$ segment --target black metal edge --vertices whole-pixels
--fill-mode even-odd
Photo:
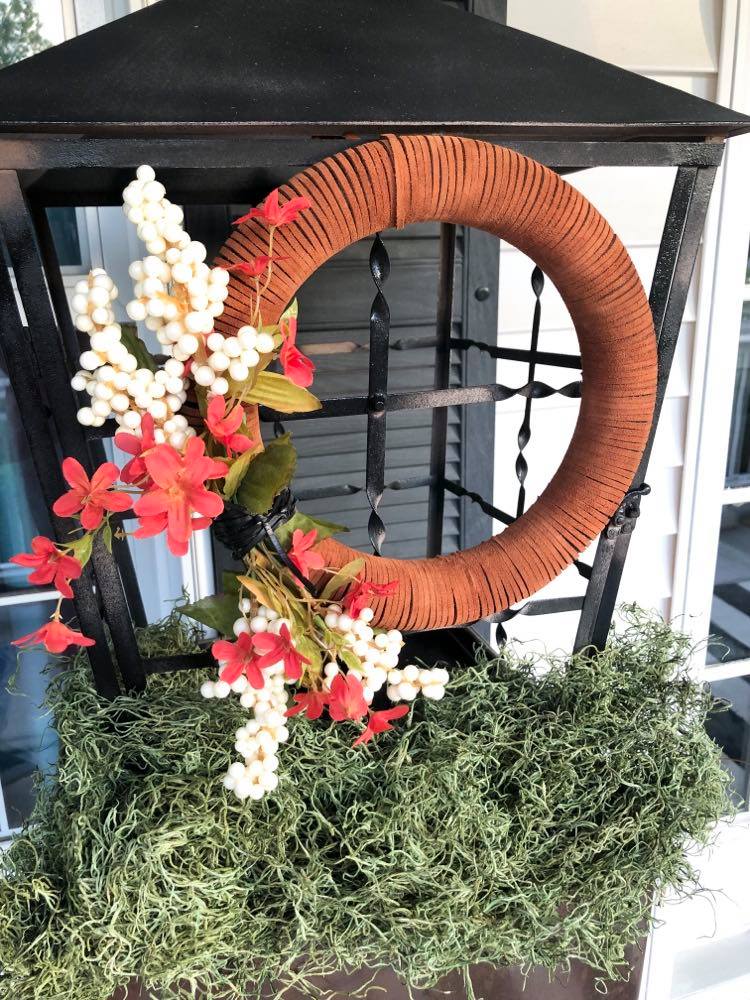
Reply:
[[[386,532],[385,526],[378,512],[384,489],[385,479],[387,413],[389,403],[388,384],[390,321],[390,312],[383,288],[390,274],[390,259],[379,232],[374,238],[369,257],[370,272],[376,291],[371,307],[369,326],[369,355],[368,394],[364,411],[367,415],[366,442],[365,492],[371,510],[368,522],[368,532],[374,553],[380,555]]]
[[[37,361],[35,369],[42,373],[50,404],[49,410],[63,454],[75,457],[90,473],[93,467],[85,433],[76,418],[76,402],[69,384],[69,374],[62,337],[49,293],[43,260],[38,246],[33,219],[16,174],[11,171],[0,171],[0,224],[30,332],[30,348]],[[145,677],[117,564],[98,536],[92,552],[91,564],[103,615],[111,634],[120,673],[126,687],[137,689],[145,685]],[[49,469],[44,470],[51,483],[61,484],[59,468],[53,477]],[[7,307],[15,312],[20,323],[14,296]],[[29,437],[36,436],[38,428],[32,424]],[[26,409],[26,399],[17,401]],[[77,613],[86,615],[75,603]],[[38,442],[30,441],[30,445],[39,447]],[[113,662],[111,668],[114,677],[115,667]]]
[[[50,429],[47,401],[43,396],[38,363],[18,310],[8,268],[3,264],[0,268],[0,345],[29,446],[29,451],[38,479],[42,496],[49,509],[65,488],[60,468],[59,458]],[[72,584],[75,609],[79,624],[84,633],[95,640],[95,645],[87,650],[96,688],[104,696],[110,698],[120,692],[119,682],[113,670],[92,567],[87,565],[80,579]],[[55,539],[61,542],[68,541],[75,522],[50,515]],[[5,218],[2,199],[3,179],[0,173],[0,241],[5,245]]]
[[[518,452],[515,463],[515,472],[519,483],[516,518],[520,518],[524,514],[526,503],[526,493],[525,482],[528,471],[528,465],[524,452],[531,439],[531,420],[533,395],[526,395],[522,420],[517,435]],[[541,298],[545,281],[544,274],[538,266],[533,267],[530,282],[535,301],[533,312],[530,343],[530,355],[527,367],[527,384],[533,384],[536,374],[537,357],[541,318]]]
[[[456,225],[443,223],[440,226],[439,246],[438,295],[436,323],[434,389],[449,388],[451,352],[450,343],[453,320],[453,309],[456,239]],[[448,409],[444,407],[433,409],[430,442],[430,485],[428,499],[426,555],[432,557],[440,554],[442,550],[444,512],[444,487],[448,418]]]
[[[530,362],[534,358],[536,365],[573,369],[580,371],[582,366],[580,355],[538,351],[532,351],[526,348],[510,348],[488,344],[465,338],[452,337],[450,343],[451,349],[458,350],[469,350],[473,348],[485,353],[494,359],[524,362]]]
[[[195,670],[216,666],[216,661],[207,647],[202,652],[158,657],[147,657],[142,660],[147,675],[166,673],[174,671]]]
[[[225,138],[213,136],[155,136],[151,138],[91,138],[76,136],[0,136],[0,168],[19,171],[21,184],[39,204],[120,205],[122,189],[137,166],[146,161],[161,173],[173,200],[189,204],[222,204],[245,199],[256,183],[260,171],[265,188],[287,180],[290,174],[334,153],[379,138],[380,132],[344,137],[318,138],[265,136]],[[560,171],[583,169],[599,166],[717,166],[721,161],[723,145],[720,141],[660,141],[518,140],[490,135],[475,135],[470,128],[455,130],[435,128],[431,131],[452,131],[508,147]]]
[[[463,294],[464,308],[462,337],[472,344],[496,344],[498,335],[499,284],[500,265],[499,239],[482,231],[464,228],[463,243],[464,260],[463,277],[464,283]],[[472,492],[492,497],[494,486],[495,406],[486,404],[461,410],[461,480]],[[477,350],[466,352],[462,358],[461,379],[464,388],[497,381],[497,363],[493,355]],[[459,541],[462,549],[470,548],[489,537],[492,532],[491,518],[477,516],[477,511],[465,499],[461,504]],[[489,638],[488,630],[482,629],[483,640]]]
[[[371,412],[385,412],[501,402],[516,396],[542,398],[557,394],[570,398],[579,398],[581,389],[581,382],[577,380],[556,388],[543,381],[536,380],[516,388],[500,384],[484,385],[441,389],[417,390],[389,394],[384,400],[379,394],[372,398],[368,396],[344,396],[321,399],[321,409],[306,413],[284,414],[265,407],[260,407],[261,418],[265,423],[281,420],[285,423],[304,420],[357,415],[367,415]],[[114,435],[117,430],[116,422],[109,420],[99,428],[86,428],[87,437],[95,438],[106,438]]]
[[[72,374],[78,367],[78,360],[81,350],[68,303],[56,250],[46,210],[38,208],[32,210],[32,216],[54,311],[58,321],[68,373]],[[128,606],[135,625],[141,627],[146,625],[146,614],[131,552],[128,543],[115,537],[113,541],[113,551],[125,591]],[[98,465],[107,460],[102,441],[88,437],[89,450],[93,463]],[[123,519],[115,514],[111,519],[116,529],[121,524]]]
[[[658,354],[658,376],[656,401],[650,434],[631,488],[636,493],[643,484],[666,391],[667,385],[716,172],[716,167],[681,167],[677,172],[666,217],[649,299],[653,315]],[[575,641],[576,651],[589,646],[601,648],[605,645],[616,602],[625,562],[640,501],[628,505],[629,493],[599,540]]]

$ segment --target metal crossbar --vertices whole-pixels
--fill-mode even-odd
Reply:
[[[443,389],[414,390],[389,394],[381,392],[370,395],[335,396],[320,399],[321,408],[311,412],[283,414],[264,406],[260,406],[260,417],[265,422],[274,423],[282,419],[284,423],[333,417],[356,416],[366,415],[374,420],[381,420],[380,414],[408,410],[441,408],[501,402],[516,397],[540,399],[558,395],[573,399],[581,396],[581,381],[573,381],[557,388],[537,379],[517,387],[513,387],[499,383],[470,387],[454,387]],[[91,440],[111,438],[117,431],[119,426],[112,420],[108,420],[100,427],[85,427],[87,438]]]

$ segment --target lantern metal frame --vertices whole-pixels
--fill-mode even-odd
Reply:
[[[694,98],[687,98],[684,120],[659,118],[657,124],[576,119],[573,124],[493,123],[454,119],[443,124],[375,118],[350,126],[312,123],[262,122],[231,127],[143,122],[108,124],[102,119],[90,128],[71,122],[31,122],[28,115],[0,120],[0,238],[10,267],[0,268],[0,343],[47,507],[64,491],[60,455],[73,455],[90,471],[104,456],[102,439],[115,433],[114,420],[99,428],[83,428],[75,418],[80,401],[69,385],[81,348],[70,313],[46,212],[53,205],[119,205],[122,189],[140,163],[152,164],[175,202],[189,206],[254,202],[295,172],[331,154],[390,132],[440,131],[502,144],[563,174],[595,167],[676,167],[650,294],[658,353],[658,389],[651,433],[631,488],[599,538],[592,566],[575,563],[587,582],[584,596],[532,599],[487,619],[500,625],[519,614],[580,613],[575,648],[604,645],[642,497],[648,492],[644,479],[663,402],[713,184],[727,137],[750,128],[750,119],[703,102],[706,118],[697,121]],[[390,343],[387,281],[390,265],[382,237],[375,236],[369,266],[376,291],[370,316],[370,373],[368,392],[323,399],[320,412],[283,417],[284,421],[360,415],[367,419],[367,460],[364,490],[371,508],[369,527],[374,549],[378,552],[386,530],[378,506],[386,488],[429,487],[427,554],[440,553],[445,493],[464,498],[489,517],[506,524],[523,514],[533,400],[555,393],[576,397],[581,388],[578,378],[556,388],[536,378],[540,364],[568,373],[580,371],[580,356],[538,350],[543,276],[537,268],[531,277],[535,303],[528,349],[511,349],[453,335],[452,310],[456,229],[444,223],[440,231],[440,276],[435,334],[436,366],[433,388],[388,392],[388,356],[391,349],[409,350],[409,343]],[[113,555],[97,537],[89,565],[74,586],[74,607],[83,632],[97,641],[89,653],[97,690],[106,696],[144,687],[148,674],[204,666],[212,662],[208,650],[190,657],[144,657],[139,652],[135,629],[146,621],[128,544],[116,541]],[[518,395],[525,399],[514,466],[519,486],[516,511],[507,513],[444,474],[448,407],[495,403]],[[433,410],[429,477],[386,484],[387,413],[420,408]],[[449,385],[451,355],[468,358],[475,350],[494,359],[525,363],[527,375],[524,385]],[[185,7],[166,1],[130,19],[176,17]],[[579,60],[577,86],[585,91],[587,65],[609,74],[614,68],[574,53]],[[20,103],[24,78],[7,75],[21,66],[0,73],[0,97],[5,79]],[[469,437],[464,443],[475,461],[487,463],[486,443]],[[66,540],[77,523],[50,515],[57,539]],[[424,1],[404,9],[392,0],[393,17],[436,9]],[[645,101],[642,79],[618,70],[633,89],[633,101]],[[120,21],[73,43],[91,45],[97,33],[132,30]],[[477,633],[453,629],[453,639],[467,651]],[[360,489],[344,482],[324,495]],[[281,415],[262,409],[262,420],[278,423]],[[570,53],[524,35],[528,43]],[[317,4],[290,5],[298,14]]]
[[[90,468],[104,458],[101,439],[114,433],[114,421],[99,428],[84,428],[76,422],[77,399],[69,384],[81,348],[70,314],[45,209],[60,202],[66,173],[92,173],[90,187],[76,186],[76,204],[111,204],[128,176],[141,162],[149,162],[167,181],[173,201],[223,204],[248,198],[241,179],[249,163],[261,163],[284,175],[347,146],[349,142],[268,139],[236,140],[192,137],[53,141],[0,138],[0,227],[27,324],[20,312],[8,269],[0,269],[0,341],[47,507],[65,490],[60,471],[60,449]],[[576,649],[605,642],[643,490],[644,478],[671,367],[714,178],[724,144],[677,142],[548,142],[503,140],[503,144],[563,172],[598,166],[678,166],[649,297],[657,338],[659,370],[656,408],[650,438],[632,487],[599,540],[592,567],[580,569],[589,578],[585,595],[531,601],[491,617],[500,624],[519,613],[533,615],[579,610]],[[444,224],[441,231],[440,291],[436,332],[437,363],[435,389],[388,393],[387,259],[384,244],[377,238],[369,263],[377,288],[370,321],[371,350],[369,393],[324,399],[316,417],[367,415],[367,494],[374,511],[369,525],[374,542],[383,542],[377,507],[385,488],[385,414],[403,409],[434,409],[430,480],[399,483],[399,489],[429,485],[428,552],[437,555],[442,534],[442,508],[445,492],[468,496],[488,515],[507,524],[523,511],[523,475],[519,483],[519,510],[512,516],[444,478],[447,407],[495,402],[519,394],[527,399],[521,438],[527,437],[533,399],[550,394],[551,387],[534,378],[537,365],[556,366],[566,371],[579,369],[579,356],[538,351],[539,307],[535,311],[531,346],[524,350],[489,346],[452,337],[451,322],[455,228]],[[90,655],[98,689],[111,696],[119,689],[102,623],[109,629],[122,683],[128,688],[142,688],[149,673],[210,663],[208,653],[191,658],[140,657],[133,627],[146,623],[128,545],[117,543],[115,557],[98,540],[89,567],[75,587],[75,608],[83,632],[98,640]],[[494,358],[526,362],[528,381],[515,389],[498,384],[449,388],[446,379],[451,351],[485,350]],[[51,515],[58,540],[66,539],[74,525]],[[42,170],[54,172],[54,184],[29,186]],[[264,410],[264,420],[278,420],[281,416]]]

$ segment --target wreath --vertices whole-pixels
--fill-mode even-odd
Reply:
[[[135,292],[126,312],[154,333],[166,356],[153,357],[134,329],[116,322],[112,306],[119,292],[106,272],[97,268],[75,288],[76,328],[91,341],[71,386],[91,398],[77,412],[82,425],[99,426],[113,418],[119,426],[114,443],[131,457],[123,468],[106,461],[90,476],[74,458],[65,458],[61,469],[70,489],[52,506],[58,516],[76,520],[72,538],[61,544],[39,536],[13,561],[32,570],[30,583],[53,584],[62,596],[48,623],[14,643],[24,648],[41,643],[52,654],[94,642],[62,621],[61,602],[72,593],[98,534],[109,549],[125,535],[111,518],[133,508],[137,539],[164,533],[171,553],[185,555],[192,533],[216,523],[217,535],[244,561],[244,571],[225,580],[224,593],[181,607],[180,612],[220,633],[211,649],[220,667],[218,679],[204,681],[200,692],[209,699],[236,695],[253,716],[234,734],[239,758],[229,768],[223,783],[241,799],[258,799],[277,787],[278,747],[289,738],[288,719],[297,714],[361,724],[355,744],[366,743],[408,713],[417,695],[440,701],[449,678],[445,669],[399,663],[404,629],[427,629],[471,621],[518,601],[559,573],[600,531],[630,485],[650,428],[656,381],[655,345],[649,304],[627,253],[595,208],[556,175],[532,160],[482,142],[435,136],[385,138],[348,150],[309,168],[238,220],[214,267],[206,263],[206,248],[186,233],[181,209],[171,203],[151,167],[143,165],[123,193],[124,209],[148,252],[129,266]],[[315,366],[297,347],[296,289],[318,265],[351,242],[384,228],[430,219],[464,223],[502,235],[534,258],[560,288],[579,333],[585,386],[579,420],[564,462],[538,501],[506,531],[472,550],[430,560],[373,559],[332,540],[344,528],[298,512],[289,490],[297,457],[288,433],[262,444],[258,405],[286,413],[316,410],[321,404],[310,391]]]

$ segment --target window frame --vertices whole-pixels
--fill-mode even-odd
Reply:
[[[709,632],[722,509],[726,503],[750,502],[750,486],[727,487],[725,479],[743,303],[750,300],[746,271],[750,241],[750,200],[746,183],[750,172],[750,136],[740,136],[728,143],[705,227],[698,284],[698,310],[695,329],[673,587],[672,614],[699,644]],[[715,101],[745,111],[750,110],[750,0],[724,0],[720,54]],[[677,954],[684,948],[683,925],[670,917],[670,904],[654,907],[656,925],[648,936],[638,1000],[660,1000],[671,995]],[[692,664],[694,677],[707,682],[741,677],[750,673],[750,659],[707,665],[704,647],[695,653]],[[731,829],[740,832],[750,828],[750,807],[719,827],[713,851],[722,851],[726,832]],[[710,996],[734,996],[741,983],[736,978],[711,989]],[[726,392],[729,372],[732,391]]]
[[[699,645],[691,661],[695,678],[709,683],[750,675],[750,658],[711,664],[705,662],[705,637],[709,635],[722,510],[726,505],[750,502],[750,485],[726,486],[726,466],[734,407],[734,375],[737,366],[743,305],[750,300],[746,272],[750,242],[750,199],[747,192],[747,178],[750,174],[750,136],[739,136],[728,143],[704,233],[698,289],[698,313],[696,323],[675,562],[672,614]],[[725,0],[716,102],[741,110],[750,110],[750,0]],[[744,821],[750,817],[750,807],[739,814]]]

